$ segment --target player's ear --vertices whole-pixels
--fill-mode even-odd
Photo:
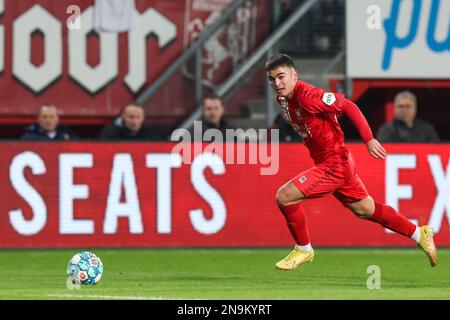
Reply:
[[[296,82],[298,79],[298,73],[296,69],[294,67],[293,70],[293,77]]]

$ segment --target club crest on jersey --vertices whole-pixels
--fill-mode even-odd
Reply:
[[[303,177],[299,178],[299,182],[302,183],[303,183],[307,180],[306,176],[301,176]]]
[[[326,105],[331,106],[336,100],[335,94],[327,92],[329,93],[324,93],[322,100]]]

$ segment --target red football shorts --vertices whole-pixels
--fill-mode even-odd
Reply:
[[[332,161],[319,164],[299,174],[291,180],[304,195],[308,198],[318,198],[331,193],[339,201],[345,206],[357,201],[362,200],[369,196],[365,186],[356,172],[355,162],[353,157],[350,153],[346,161],[337,163]]]

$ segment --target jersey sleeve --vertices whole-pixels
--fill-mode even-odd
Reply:
[[[322,89],[313,87],[305,91],[298,97],[303,109],[312,114],[328,113],[332,113],[339,116],[345,113],[359,132],[362,139],[366,143],[373,139],[373,135],[369,125],[366,119],[358,107],[354,103],[349,100],[342,94],[330,92],[326,92]]]
[[[366,119],[356,104],[349,100],[345,99],[342,111],[348,116],[350,120],[357,129],[362,139],[366,143],[373,139],[373,134],[369,125]]]
[[[302,105],[303,109],[312,114],[327,113],[333,113],[337,115],[342,114],[345,103],[345,98],[343,94],[335,93],[331,92],[327,92],[322,89],[318,88],[313,88],[303,92],[298,96],[299,102]]]

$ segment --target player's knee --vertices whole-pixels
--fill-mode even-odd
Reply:
[[[371,205],[360,205],[356,207],[351,207],[350,209],[357,218],[368,220],[372,216],[372,212],[370,206]]]
[[[353,209],[351,210],[355,216],[361,219],[365,219],[366,220],[370,219],[371,215],[371,213],[365,208],[359,208],[357,209]]]
[[[276,198],[276,202],[279,208],[283,208],[291,204],[300,203],[303,199],[289,190],[289,188],[285,186],[283,186],[277,191]]]
[[[292,195],[290,193],[287,187],[282,187],[277,191],[276,198],[276,202],[279,208],[283,208],[293,203]]]
[[[276,202],[279,208],[282,208],[286,206],[288,202],[288,196],[286,190],[282,187],[277,191],[276,198]]]
[[[349,209],[352,211],[355,216],[361,219],[370,219],[374,211],[374,202],[373,200],[370,196],[365,199],[358,202],[353,203],[349,205]]]

